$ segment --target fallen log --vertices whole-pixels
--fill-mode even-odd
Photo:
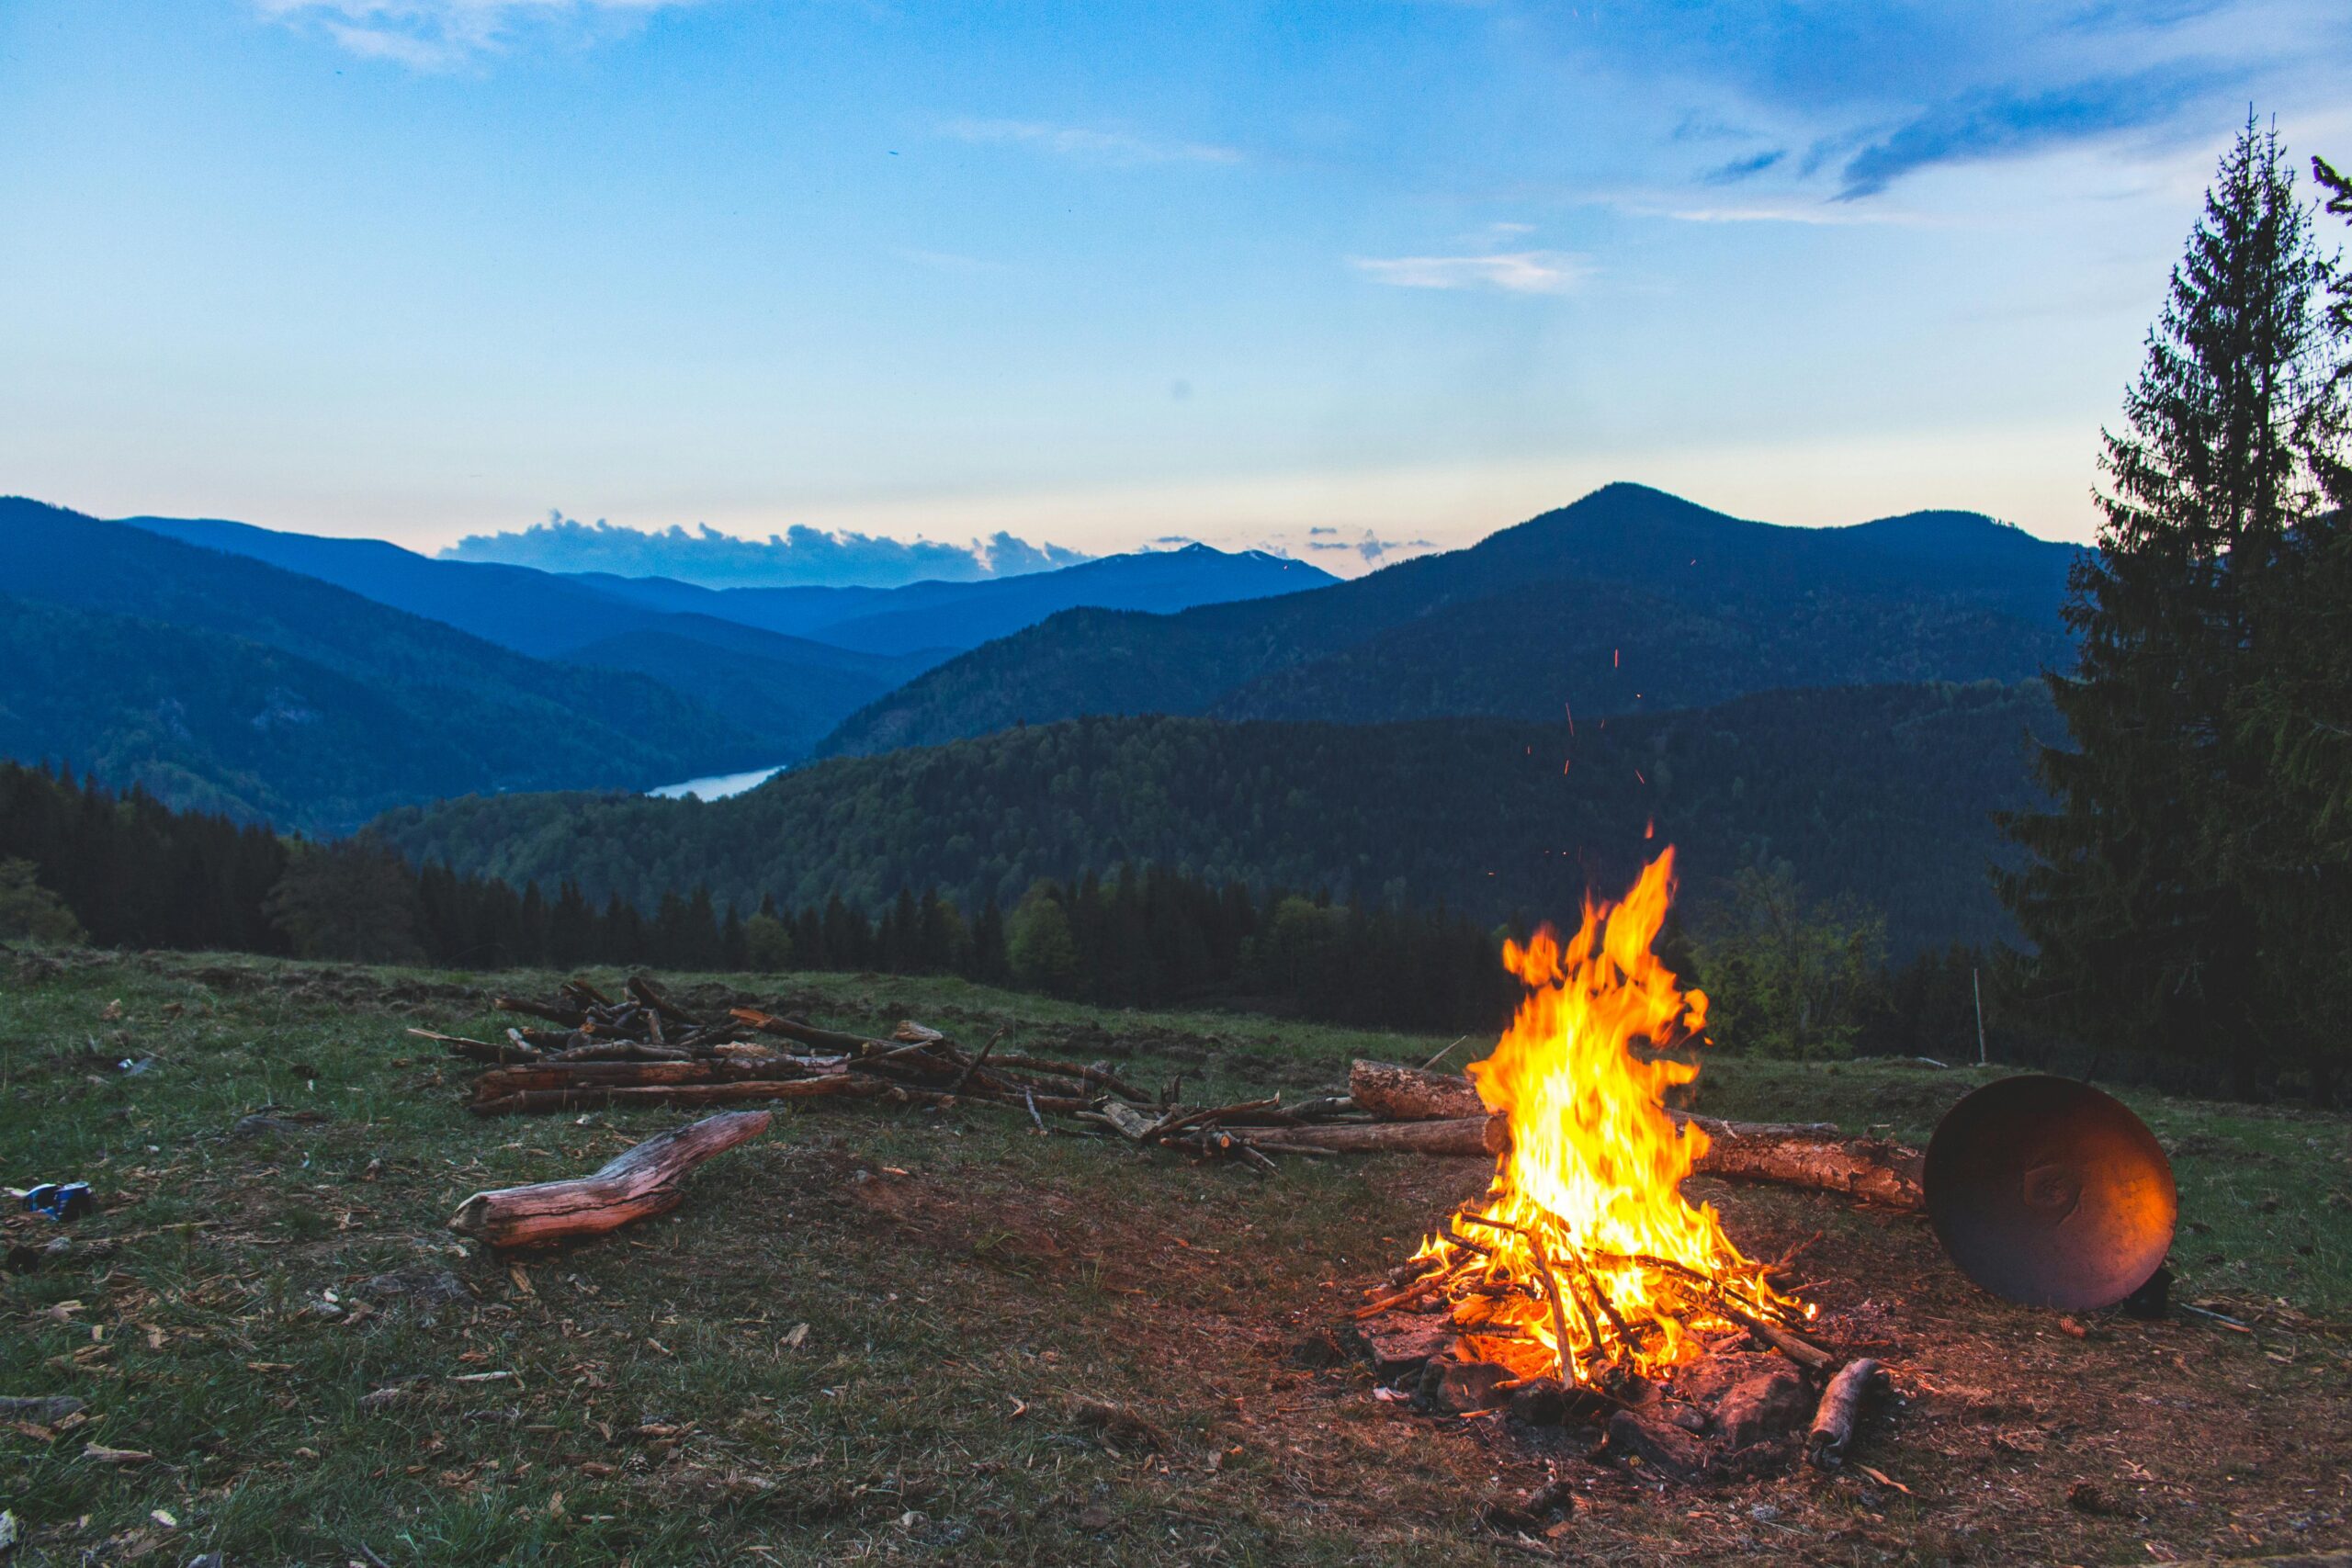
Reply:
[[[1917,1150],[1884,1139],[1838,1139],[1835,1128],[1727,1122],[1704,1118],[1681,1118],[1707,1134],[1708,1145],[1693,1164],[1697,1173],[1731,1180],[1752,1180],[1839,1193],[1895,1209],[1924,1212],[1924,1156]]]
[[[1147,1101],[1149,1097],[1127,1085],[1114,1074],[1101,1067],[1010,1055],[994,1056],[992,1066],[998,1068],[1045,1074],[1049,1076],[1074,1078],[1092,1086],[1109,1094],[1132,1101]]]
[[[1834,1470],[1841,1466],[1867,1398],[1888,1382],[1883,1365],[1871,1358],[1860,1358],[1844,1366],[1832,1377],[1821,1399],[1808,1434],[1806,1449],[1808,1461],[1820,1469]]]
[[[481,1074],[475,1081],[475,1098],[488,1100],[516,1092],[591,1088],[646,1087],[753,1081],[791,1082],[815,1077],[846,1076],[838,1066],[812,1066],[784,1058],[742,1060],[716,1059],[644,1062],[566,1061],[503,1066]]]
[[[1724,1179],[1758,1181],[1835,1192],[1903,1210],[1924,1210],[1923,1157],[1917,1149],[1883,1140],[1842,1138],[1835,1123],[1758,1123],[1729,1122],[1670,1110],[1666,1112],[1678,1125],[1697,1128],[1708,1142],[1692,1165],[1695,1173]],[[1498,1153],[1501,1145],[1479,1125],[1489,1118],[1467,1077],[1389,1064],[1357,1060],[1351,1067],[1350,1099],[1385,1120],[1379,1126],[1451,1128],[1402,1141],[1369,1135],[1326,1146],[1371,1152],[1387,1149],[1467,1156]],[[1301,1140],[1326,1138],[1326,1129],[1309,1128],[1295,1134]]]
[[[1384,1062],[1358,1059],[1351,1063],[1348,1097],[1355,1107],[1382,1121],[1430,1121],[1484,1117],[1489,1111],[1467,1077]]]
[[[739,1008],[730,1010],[731,1018],[761,1032],[787,1038],[830,1052],[856,1055],[896,1049],[895,1044],[863,1036],[823,1029],[752,1009]]]
[[[676,1207],[683,1201],[682,1179],[698,1163],[766,1131],[772,1119],[767,1111],[734,1111],[717,1114],[639,1144],[587,1177],[481,1192],[466,1199],[449,1223],[449,1229],[503,1250],[579,1235],[603,1234]]]

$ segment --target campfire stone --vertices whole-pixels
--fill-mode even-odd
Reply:
[[[1793,1368],[1780,1367],[1747,1378],[1731,1387],[1717,1408],[1717,1426],[1731,1449],[1736,1450],[1781,1438],[1809,1421],[1815,1400],[1810,1388]]]
[[[1508,1407],[1512,1418],[1532,1426],[1558,1426],[1570,1420],[1573,1405],[1568,1393],[1555,1379],[1541,1379],[1511,1393]]]
[[[1644,1464],[1679,1479],[1693,1479],[1706,1469],[1710,1455],[1705,1443],[1661,1419],[1654,1419],[1631,1410],[1619,1410],[1611,1416],[1606,1430],[1606,1450],[1613,1456],[1640,1460]]]
[[[1675,1381],[1676,1395],[1694,1405],[1713,1409],[1713,1427],[1727,1449],[1735,1450],[1779,1439],[1808,1422],[1816,1400],[1798,1371],[1778,1355],[1718,1350],[1684,1368]]]
[[[1443,1315],[1420,1316],[1397,1314],[1386,1314],[1354,1326],[1354,1336],[1381,1379],[1399,1379],[1420,1370],[1430,1359],[1445,1352],[1453,1344],[1456,1335],[1450,1319]]]
[[[1483,1361],[1459,1361],[1447,1358],[1429,1360],[1423,1371],[1419,1390],[1419,1401],[1430,1408],[1447,1414],[1466,1414],[1500,1408],[1508,1403],[1509,1395],[1499,1391],[1498,1386],[1511,1377],[1508,1370],[1497,1363]]]

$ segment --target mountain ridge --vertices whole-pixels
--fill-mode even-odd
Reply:
[[[1918,513],[1829,530],[1745,522],[1645,486],[1617,483],[1455,551],[1414,558],[1362,578],[1282,598],[1206,606],[1159,617],[1074,609],[940,665],[849,717],[817,747],[817,756],[862,754],[1096,713],[1163,713],[1383,721],[1425,709],[1384,709],[1377,693],[1420,683],[1431,670],[1449,670],[1456,688],[1487,694],[1462,712],[1606,714],[1663,700],[1620,679],[1627,640],[1668,616],[1721,645],[1707,670],[1661,639],[1689,701],[1707,702],[1790,682],[1800,655],[1812,651],[1815,685],[1908,680],[2019,679],[2064,658],[2071,643],[2058,615],[2075,551],[1969,513]],[[1504,601],[1536,592],[1551,583],[1563,624],[1619,623],[1602,669],[1599,645],[1581,648],[1573,670],[1551,667],[1540,637],[1493,638],[1481,621],[1510,626]],[[1774,674],[1742,677],[1736,658],[1747,644],[1767,649]],[[1433,646],[1428,626],[1451,615],[1453,636]],[[1921,645],[1947,650],[1942,663],[1912,656]]]
[[[378,733],[352,740],[334,790],[313,804],[265,786],[259,793],[284,803],[284,826],[338,831],[383,806],[367,788],[370,773],[409,776],[387,753],[447,754],[457,761],[431,773],[435,789],[540,787],[570,780],[635,788],[764,761],[765,747],[708,708],[642,676],[547,663],[300,573],[21,498],[0,499],[0,578],[16,602],[53,606],[52,636],[79,615],[96,639],[90,658],[50,667],[49,690],[36,691],[25,660],[14,660],[0,686],[0,750],[47,750],[33,739],[37,711],[44,735],[72,739],[61,760],[81,765],[98,754],[129,770],[148,760],[187,769],[196,757],[245,755],[248,738],[200,737],[196,750],[135,742],[142,721],[121,706],[127,693],[153,694],[227,726],[234,714],[287,710],[278,740],[234,769],[246,783],[222,784],[242,800],[272,773],[291,778],[316,761],[292,715],[308,711],[323,722],[365,698]],[[75,689],[88,698],[87,721],[59,731]],[[205,691],[193,682],[201,670],[222,673],[232,689]],[[269,697],[266,681],[288,687],[289,703]],[[300,688],[329,675],[324,694]],[[328,798],[368,802],[338,811]],[[279,807],[248,801],[255,816]],[[180,681],[178,694],[153,682]]]

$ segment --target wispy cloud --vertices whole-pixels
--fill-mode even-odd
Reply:
[[[1587,258],[1574,254],[1552,251],[1522,251],[1513,253],[1442,256],[1411,256],[1390,258],[1351,258],[1351,265],[1376,282],[1398,287],[1442,290],[1487,288],[1514,293],[1555,295],[1572,291],[1592,272]]]
[[[2000,92],[1971,93],[1935,106],[1854,154],[1844,165],[1838,200],[1849,201],[1879,193],[1895,179],[1928,165],[2016,155],[2137,130],[2167,121],[2185,102],[2205,96],[2215,84],[2210,72],[2193,66],[2098,78],[2058,89],[2027,95]]]
[[[1231,146],[1193,141],[1159,140],[1119,130],[1010,119],[955,118],[942,124],[942,134],[970,143],[1024,146],[1059,157],[1118,165],[1185,163],[1209,164],[1233,164],[1244,162],[1244,153]]]
[[[1775,149],[1723,163],[1701,175],[1703,184],[1724,185],[1741,182],[1764,173],[1781,162],[1786,156],[1785,149]]]
[[[1436,549],[1435,542],[1428,538],[1386,538],[1367,528],[1355,539],[1311,537],[1306,547],[1308,551],[1355,557],[1370,569]],[[1309,536],[1329,536],[1340,533],[1336,527],[1310,527]],[[1261,547],[1273,553],[1286,553],[1271,542]]]
[[[355,55],[394,62],[419,70],[446,70],[506,48],[526,33],[561,29],[586,39],[634,26],[656,12],[694,4],[698,0],[253,0],[261,16],[288,25],[311,28]]]
[[[1882,206],[1852,206],[1801,197],[1783,201],[1770,201],[1722,206],[1674,206],[1669,204],[1623,203],[1625,211],[1698,223],[1779,223],[1842,227],[1869,226],[1928,227],[1942,226],[1942,220],[1916,211]]]

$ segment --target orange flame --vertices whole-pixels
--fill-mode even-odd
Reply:
[[[1493,1054],[1469,1069],[1484,1102],[1507,1119],[1510,1138],[1485,1199],[1464,1209],[1415,1256],[1452,1307],[1465,1353],[1504,1363],[1519,1374],[1590,1384],[1624,1371],[1657,1372],[1687,1357],[1691,1331],[1742,1326],[1744,1319],[1801,1320],[1804,1310],[1777,1292],[1728,1239],[1713,1205],[1691,1205],[1679,1190],[1707,1142],[1696,1125],[1679,1126],[1664,1107],[1666,1091],[1697,1077],[1697,1064],[1666,1055],[1704,1028],[1705,994],[1683,989],[1652,950],[1672,897],[1672,848],[1648,865],[1620,906],[1586,903],[1579,930],[1564,943],[1547,925],[1525,947],[1507,942],[1503,959],[1529,991]]]

